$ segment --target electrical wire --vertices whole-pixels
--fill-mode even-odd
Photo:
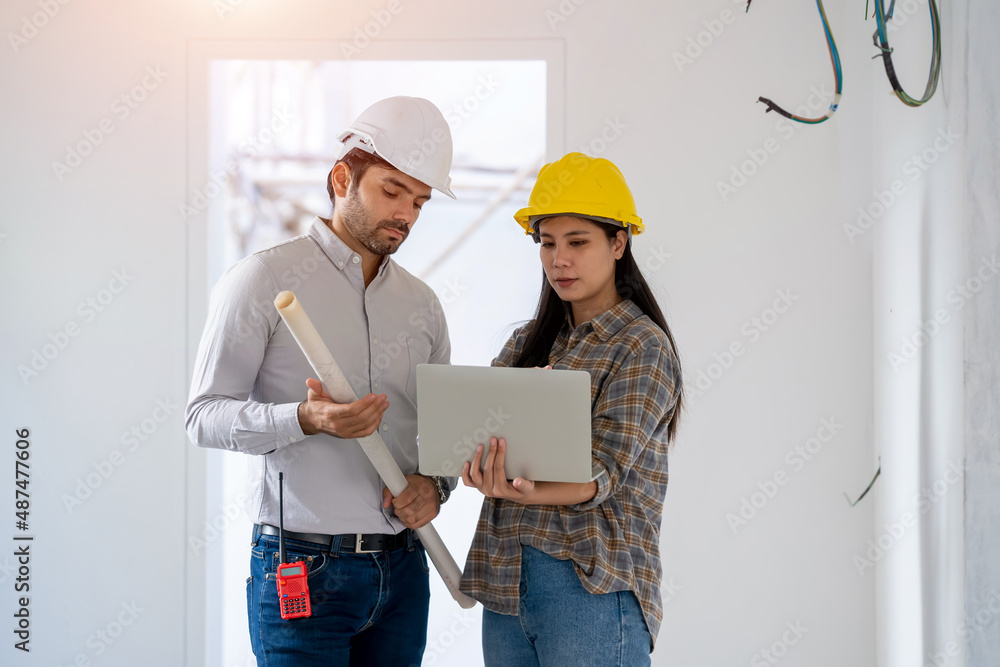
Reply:
[[[857,505],[868,493],[871,489],[880,475],[881,471],[881,462],[879,456],[879,465],[877,471],[869,484],[866,488],[856,500],[852,501],[845,491],[844,496],[850,506],[853,507]]]
[[[917,107],[923,105],[931,99],[936,91],[940,76],[941,64],[941,33],[940,18],[935,0],[928,0],[931,19],[933,42],[933,50],[927,83],[922,99],[916,99],[906,93],[899,82],[892,60],[893,48],[889,46],[887,21],[892,19],[895,4],[895,0],[890,0],[888,12],[884,9],[884,0],[875,0],[875,15],[877,23],[877,29],[873,35],[873,43],[881,52],[872,58],[882,57],[888,78],[895,94],[905,104],[912,107]]]
[[[771,100],[764,97],[759,97],[758,102],[768,105],[764,113],[773,111],[789,119],[806,124],[819,124],[831,118],[838,108],[843,88],[843,74],[838,50],[821,0],[816,0],[818,9],[821,17],[836,84],[834,96],[825,115],[817,118],[808,118],[788,112]],[[748,0],[747,7],[748,12],[752,0]]]

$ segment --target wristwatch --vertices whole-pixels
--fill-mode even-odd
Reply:
[[[440,504],[444,504],[449,499],[451,491],[450,487],[446,478],[439,476],[431,476],[430,478],[435,484],[437,488],[439,496]]]

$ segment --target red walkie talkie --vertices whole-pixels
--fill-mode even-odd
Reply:
[[[286,553],[283,529],[283,473],[279,471],[279,540],[280,562],[276,573],[281,619],[290,619],[311,616],[311,607],[308,586],[308,565],[303,561],[298,561],[291,563],[286,562]]]

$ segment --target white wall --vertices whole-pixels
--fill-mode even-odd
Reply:
[[[996,186],[1000,176],[1000,123],[997,119],[1000,95],[995,84],[1000,77],[1000,45],[989,37],[1000,25],[1000,8],[994,3],[979,2],[969,8],[970,44],[967,85],[970,103],[968,112],[965,202],[968,234],[961,280],[970,280],[969,289],[980,289],[965,315],[965,381],[968,387],[965,405],[965,451],[967,482],[964,500],[965,528],[965,609],[957,617],[974,619],[966,633],[955,623],[946,627],[951,633],[934,649],[948,653],[948,642],[967,647],[967,665],[986,665],[1000,662],[1000,561],[997,557],[1000,496],[995,492],[1000,484],[1000,398],[995,389],[1000,382],[997,376],[1000,365],[1000,286],[995,268],[1000,245],[1000,192]],[[984,261],[992,260],[994,271],[983,270]],[[971,281],[974,276],[981,284]]]
[[[870,499],[851,509],[841,494],[861,492],[873,472],[872,240],[850,243],[841,225],[872,200],[872,100],[888,91],[870,59],[872,25],[856,21],[857,7],[828,7],[843,57],[847,83],[841,109],[830,123],[786,130],[754,100],[762,94],[793,108],[807,100],[810,88],[833,85],[821,28],[812,3],[757,2],[748,14],[733,0],[692,3],[587,2],[402,2],[403,10],[378,39],[558,39],[565,43],[565,146],[612,158],[626,173],[649,229],[635,244],[678,339],[689,389],[687,412],[675,453],[661,537],[668,601],[654,665],[746,665],[785,636],[787,623],[809,629],[787,652],[786,664],[873,665],[875,660],[874,579],[851,562],[875,532]],[[186,244],[189,228],[177,211],[193,185],[186,172],[188,150],[186,56],[191,40],[348,39],[385,4],[245,0],[220,16],[210,0],[167,3],[79,0],[65,5],[31,38],[0,55],[4,147],[0,178],[0,269],[4,282],[2,425],[11,464],[15,427],[31,430],[32,653],[25,657],[2,645],[3,664],[70,664],[80,655],[105,665],[200,665],[199,601],[186,598],[197,590],[202,565],[188,543],[205,494],[203,478],[184,474],[204,454],[187,443],[180,420],[189,371]],[[51,166],[107,117],[114,127],[72,173],[58,179]],[[16,370],[71,322],[80,329],[37,376],[23,382]],[[782,471],[788,476],[775,495],[735,534],[727,517]],[[134,277],[91,322],[77,307],[123,270]],[[61,501],[116,451],[122,462],[71,512]],[[765,145],[773,148],[765,163],[723,202],[717,185]],[[141,82],[149,66],[167,74],[124,119],[114,101]],[[0,26],[15,33],[41,9],[35,1],[15,0],[0,7]],[[142,611],[100,656],[94,637],[133,602]],[[842,425],[808,462],[785,458],[820,432],[824,419]],[[175,406],[164,423],[146,422],[151,434],[131,452],[121,434],[158,415],[157,400]],[[780,290],[795,296],[791,306],[755,338],[753,317],[767,318]],[[12,481],[8,481],[1,541],[12,545]],[[15,597],[5,568],[0,607],[10,626]],[[674,61],[700,35],[706,47],[688,64]],[[745,349],[720,376],[721,359],[736,341]],[[913,112],[898,104],[884,108],[887,120]],[[699,371],[718,376],[694,396]],[[614,140],[602,148],[599,137],[610,123]]]

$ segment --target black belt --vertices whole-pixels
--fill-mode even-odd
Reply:
[[[405,529],[397,534],[351,534],[337,535],[302,533],[284,530],[285,538],[303,542],[313,543],[321,547],[329,548],[336,537],[341,538],[340,550],[352,553],[368,553],[390,551],[407,546],[411,529]],[[256,527],[260,534],[277,537],[279,533],[278,528],[267,524],[257,524]]]

